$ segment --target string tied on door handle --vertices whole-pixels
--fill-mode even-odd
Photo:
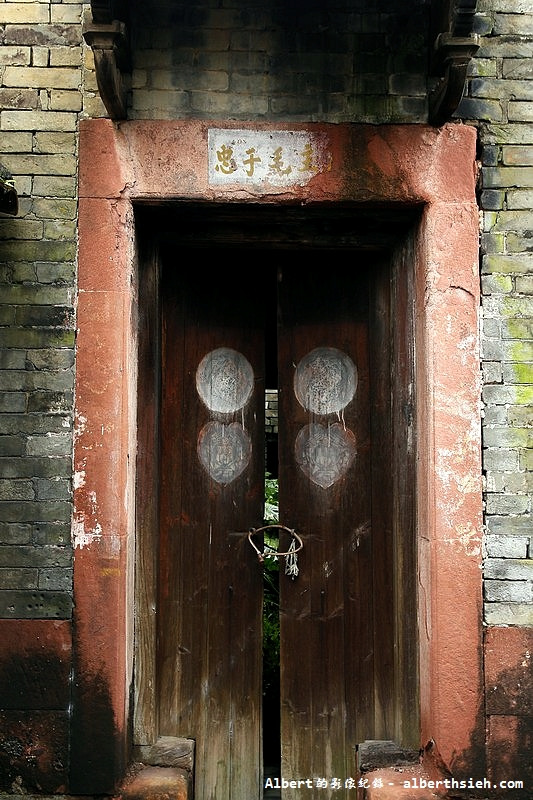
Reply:
[[[266,558],[285,558],[285,574],[294,579],[298,576],[299,572],[297,561],[297,553],[303,549],[303,542],[299,535],[293,529],[281,524],[271,524],[258,528],[251,528],[248,533],[248,540],[257,554],[260,563],[263,563]],[[253,540],[253,536],[270,529],[276,529],[283,530],[292,536],[288,551],[284,552],[280,552],[268,546],[263,546],[263,552],[258,548]]]

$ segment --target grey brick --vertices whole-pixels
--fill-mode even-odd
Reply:
[[[533,583],[525,581],[510,581],[488,580],[484,583],[485,591],[485,597],[490,602],[499,602],[530,603],[533,599]]]
[[[0,522],[0,543],[3,545],[29,545],[32,541],[32,528],[31,524],[17,524]]]
[[[488,493],[486,497],[486,510],[488,514],[523,514],[527,512],[531,509],[529,498],[525,496],[519,495],[514,496],[505,494],[492,494]]]
[[[0,503],[0,521],[20,523],[21,522],[34,522],[38,520],[53,522],[64,522],[70,519],[70,515],[71,507],[69,503],[58,501],[34,501],[16,502],[4,501]]]
[[[501,536],[522,536],[529,537],[532,532],[532,521],[530,515],[526,515],[522,517],[500,516],[487,516],[487,529],[489,534]]]
[[[27,439],[27,455],[32,456],[62,456],[70,453],[72,446],[72,435],[69,433],[61,434],[56,433],[43,436],[32,436]]]
[[[516,535],[514,536],[495,534],[497,535],[487,535],[485,538],[485,544],[487,555],[493,558],[500,558],[523,559],[527,558],[529,545],[529,537]]]
[[[69,619],[72,614],[72,599],[69,593],[65,592],[18,590],[0,592],[0,618],[19,619]]]
[[[533,604],[493,603],[487,603],[485,607],[485,622],[489,625],[505,625],[528,626],[533,626]]]
[[[53,568],[39,570],[38,581],[38,588],[42,590],[55,591],[61,591],[70,592],[72,589],[72,570],[68,569],[61,569]]]
[[[2,568],[0,571],[0,590],[7,590],[34,589],[38,588],[38,569],[22,569],[12,568],[8,569]]]
[[[24,501],[33,500],[35,497],[35,493],[33,485],[30,480],[22,479],[17,480],[0,480],[0,501],[8,500],[9,501],[19,500]]]
[[[72,563],[72,556],[70,548],[62,547],[51,547],[2,546],[0,549],[0,567],[12,567],[45,568],[70,567]]]
[[[72,466],[70,456],[52,458],[44,457],[39,458],[25,457],[0,457],[0,478],[25,478],[39,477],[43,478],[50,477],[70,477]]]
[[[9,392],[0,392],[0,413],[11,413],[24,412],[26,409],[26,405],[27,397],[25,393]]]
[[[486,578],[490,578],[498,580],[517,581],[533,581],[533,560],[506,559],[487,559],[484,570]]]

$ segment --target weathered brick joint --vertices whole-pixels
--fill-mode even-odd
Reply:
[[[99,529],[97,498],[88,485],[84,519],[93,519],[90,535],[74,512],[73,495],[87,480],[82,452],[74,468],[74,448],[87,428],[76,398],[77,336],[80,330],[79,300],[85,315],[104,319],[110,292],[116,291],[114,312],[122,328],[94,333],[94,354],[117,350],[134,328],[118,288],[104,285],[114,265],[100,263],[101,274],[78,281],[80,125],[108,117],[95,68],[99,43],[127,39],[128,53],[108,71],[120,82],[114,99],[126,98],[126,119],[110,123],[116,151],[100,151],[101,163],[94,164],[103,186],[101,194],[80,199],[93,209],[103,253],[119,252],[117,227],[128,228],[135,191],[122,172],[122,195],[107,189],[128,159],[128,122],[218,121],[227,127],[267,124],[280,127],[362,125],[377,130],[398,125],[400,138],[431,122],[432,99],[448,66],[446,33],[471,51],[463,97],[451,116],[452,127],[472,126],[477,134],[477,195],[480,225],[479,264],[471,264],[475,280],[480,282],[479,331],[462,330],[465,361],[480,336],[479,415],[469,421],[474,439],[482,429],[483,530],[456,530],[464,553],[478,560],[483,572],[480,671],[483,695],[467,754],[463,748],[446,768],[499,781],[523,781],[523,787],[488,794],[502,800],[533,797],[532,737],[533,697],[533,128],[533,9],[527,0],[432,1],[346,0],[303,3],[158,0],[146,1],[0,0],[0,161],[14,181],[18,207],[0,216],[0,792],[11,794],[113,794],[131,762],[129,692],[134,695],[132,629],[127,622],[115,651],[124,675],[88,672],[82,663],[91,641],[98,654],[108,640],[82,611],[92,603],[91,587],[74,585],[74,563],[84,575],[88,545],[101,546],[106,532]],[[113,559],[99,561],[100,598],[108,597],[110,624],[133,613],[116,585],[133,581],[129,550],[120,563],[122,577]],[[438,477],[466,502],[477,487],[452,472]],[[182,197],[210,201],[191,165]],[[266,445],[277,435],[277,395],[266,401]],[[473,296],[467,286],[447,286],[451,303],[468,306]],[[127,404],[126,392],[101,429],[114,433]],[[125,490],[116,500],[117,516],[133,517],[135,504]],[[470,443],[451,439],[445,457],[462,459]],[[435,24],[445,56],[441,72],[433,68]],[[130,440],[121,449],[126,473],[135,457]],[[174,800],[193,795],[182,772]],[[98,729],[100,737],[91,753],[83,748]],[[472,16],[472,30],[465,33],[459,20]],[[151,768],[181,769],[181,764],[156,763]],[[110,197],[107,217],[96,201]],[[438,274],[440,253],[428,256]],[[92,721],[75,710],[92,708]],[[472,701],[466,676],[465,703]],[[391,154],[389,176],[397,168]],[[123,380],[121,363],[114,378]]]

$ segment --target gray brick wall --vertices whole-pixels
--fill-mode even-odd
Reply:
[[[425,122],[427,115],[426,87],[428,6],[414,0],[407,0],[399,7],[393,0],[379,3],[379,13],[374,4],[348,0],[332,0],[326,3],[288,3],[275,0],[247,3],[229,1],[216,7],[209,3],[145,1],[133,27],[132,117],[170,119],[178,117],[250,119],[280,119],[291,121]]]
[[[533,419],[533,116],[531,112],[533,95],[533,6],[526,0],[479,0],[476,27],[481,36],[481,47],[473,63],[466,94],[456,114],[479,128],[481,170],[480,203],[482,210],[481,257],[482,315],[483,427],[483,459],[485,483],[485,618],[487,623],[533,625],[533,527],[532,516],[533,478],[532,473]]]
[[[0,220],[0,617],[67,616],[70,612],[71,555],[69,533],[75,327],[77,128],[80,117],[106,115],[97,90],[91,51],[83,44],[81,20],[89,11],[88,2],[0,2],[0,159],[13,173],[20,199],[19,217]],[[326,4],[269,2],[222,4],[146,0],[132,26],[133,63],[130,116],[142,119],[187,117],[378,123],[427,121],[426,45],[428,4],[410,0],[399,7],[395,0],[378,4],[341,0]],[[533,12],[529,0],[479,0],[475,25],[482,45],[471,67],[466,93],[456,116],[479,129],[481,237],[485,503],[486,621],[495,624],[532,624],[532,439],[533,251],[531,213],[533,202]]]
[[[14,176],[19,199],[19,212],[16,218],[0,218],[0,618],[68,618],[71,612],[72,557],[70,543],[73,391],[74,384],[77,134],[82,59],[81,4],[76,2],[62,4],[7,2],[0,5],[0,159]]]

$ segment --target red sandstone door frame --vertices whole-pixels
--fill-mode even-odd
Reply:
[[[238,125],[252,131],[297,131],[319,136],[328,154],[328,169],[287,190],[269,186],[252,193],[240,185],[217,184],[210,180],[207,146],[210,129],[230,128],[229,123],[137,121],[117,125],[107,120],[82,121],[80,132],[80,215],[75,453],[75,509],[73,518],[76,674],[74,684],[72,759],[79,792],[110,791],[126,766],[132,724],[136,739],[149,745],[155,728],[148,714],[130,719],[130,694],[134,681],[134,601],[140,597],[149,603],[150,563],[135,570],[135,539],[146,532],[136,530],[138,321],[134,204],[139,201],[252,201],[272,204],[280,201],[418,205],[424,208],[412,255],[414,260],[417,411],[417,510],[419,581],[420,745],[433,738],[446,764],[460,775],[481,772],[474,743],[483,727],[481,673],[481,538],[482,528],[478,328],[478,211],[475,199],[475,130],[452,124],[439,129],[416,126]],[[83,687],[98,681],[112,724],[113,740],[96,784],[92,765],[83,760],[91,744],[96,752],[101,724]],[[150,709],[150,687],[144,687],[143,708]],[[148,628],[145,653],[155,646]]]

